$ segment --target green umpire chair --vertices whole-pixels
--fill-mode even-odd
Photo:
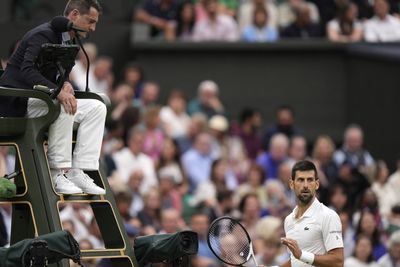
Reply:
[[[98,259],[102,258],[109,259],[113,266],[121,266],[125,267],[132,266],[138,267],[132,246],[129,242],[122,220],[117,209],[113,195],[106,178],[98,171],[87,172],[93,178],[96,184],[106,189],[106,195],[88,195],[84,194],[72,195],[64,195],[56,193],[53,186],[46,154],[46,133],[49,126],[58,116],[60,109],[60,105],[51,99],[49,95],[44,92],[37,90],[13,89],[0,87],[0,96],[14,96],[40,99],[46,103],[49,111],[43,116],[35,118],[17,117],[19,118],[0,117],[0,146],[14,146],[16,153],[16,174],[14,181],[17,187],[16,196],[10,199],[0,199],[0,203],[12,203],[12,217],[11,244],[27,238],[31,238],[63,229],[60,218],[60,206],[70,203],[86,203],[91,206],[105,245],[104,249],[82,251],[82,259]],[[76,92],[75,97],[80,98],[89,98],[104,102],[104,98],[96,94],[87,92]],[[49,266],[70,266],[67,260]]]

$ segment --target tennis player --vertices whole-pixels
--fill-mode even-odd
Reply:
[[[343,250],[342,227],[338,214],[318,201],[316,197],[316,191],[319,187],[319,183],[317,171],[315,166],[311,161],[298,161],[292,168],[292,177],[290,181],[290,186],[296,195],[297,205],[292,212],[285,218],[284,227],[286,238],[282,238],[282,243],[287,246],[291,253],[290,259],[280,267],[301,267],[305,266],[326,267],[343,267],[344,261]]]

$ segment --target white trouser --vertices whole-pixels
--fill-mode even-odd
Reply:
[[[100,101],[93,99],[77,99],[77,112],[73,115],[67,114],[62,104],[59,116],[49,127],[48,144],[48,158],[50,169],[76,168],[84,170],[97,170],[99,166],[99,160],[103,136],[106,113],[106,106]],[[38,117],[47,113],[48,111],[47,105],[41,100],[32,98],[28,100],[27,117]],[[72,140],[74,123],[79,123],[77,138],[73,154],[72,153]]]

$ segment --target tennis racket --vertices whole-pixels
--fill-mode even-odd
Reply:
[[[259,266],[255,258],[252,242],[248,233],[242,224],[238,221],[230,217],[224,216],[213,221],[209,228],[207,239],[208,244],[211,250],[217,258],[228,265],[241,266],[247,262],[252,258],[256,266]]]

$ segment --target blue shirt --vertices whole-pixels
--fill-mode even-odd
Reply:
[[[271,158],[271,154],[268,152],[264,152],[257,158],[256,163],[264,169],[265,173],[265,179],[266,181],[269,177],[270,178],[276,179],[278,176],[278,171],[279,165],[284,161],[275,161]]]
[[[211,166],[214,159],[210,154],[205,155],[201,154],[195,149],[192,148],[186,152],[182,157],[182,166],[188,176],[190,184],[190,191],[193,192],[201,182],[205,181],[210,179]]]
[[[258,28],[254,25],[247,25],[249,26],[245,27],[242,33],[242,38],[244,41],[253,42],[272,42],[277,40],[278,38],[278,34],[277,30],[271,27],[267,26],[261,29]]]

